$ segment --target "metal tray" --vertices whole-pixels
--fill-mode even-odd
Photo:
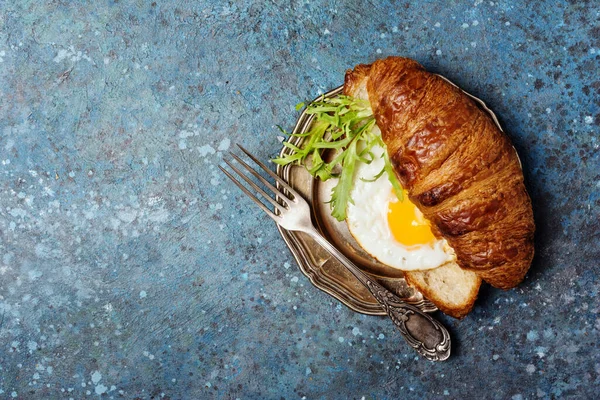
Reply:
[[[313,222],[319,231],[343,253],[364,271],[370,274],[380,283],[406,301],[417,306],[426,312],[437,311],[436,307],[419,292],[409,286],[404,279],[402,271],[387,266],[379,262],[363,251],[349,232],[345,222],[339,222],[332,217],[330,207],[325,203],[329,200],[331,187],[335,185],[335,179],[324,182],[315,179],[301,166],[288,165],[277,167],[277,173],[301,194],[311,205]],[[316,287],[329,294],[353,310],[362,313],[372,315],[386,315],[385,311],[363,285],[341,264],[306,234],[290,231],[277,227],[298,263],[300,269]],[[292,132],[297,133],[305,133],[310,129],[313,117],[304,111],[300,116]],[[489,113],[494,122],[502,130],[496,117],[483,101],[463,91],[477,103],[481,109]],[[343,85],[324,94],[325,99],[334,97],[343,92]],[[297,146],[301,143],[302,138],[291,137],[290,142]],[[290,154],[294,151],[284,146],[279,155]],[[441,75],[443,79],[456,86]]]

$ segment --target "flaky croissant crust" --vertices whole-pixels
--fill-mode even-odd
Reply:
[[[458,264],[463,268],[473,270],[483,279],[495,287],[509,289],[521,282],[530,266],[534,252],[533,238],[535,229],[531,203],[523,182],[523,175],[516,151],[505,134],[499,130],[488,114],[479,108],[475,102],[460,90],[438,76],[428,72],[418,63],[410,59],[398,57],[390,57],[367,65],[359,65],[346,73],[344,92],[367,94],[395,171],[411,200],[432,224],[433,233],[447,240],[456,253]]]

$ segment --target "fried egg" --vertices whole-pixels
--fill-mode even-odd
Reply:
[[[364,250],[377,260],[391,267],[406,271],[434,269],[455,258],[454,252],[444,239],[437,239],[431,231],[430,224],[416,206],[409,200],[405,192],[402,201],[397,198],[385,171],[377,180],[372,180],[384,168],[384,161],[381,156],[385,150],[383,147],[377,146],[372,149],[374,159],[370,164],[358,163],[355,171],[353,188],[351,192],[352,201],[348,205],[346,222],[353,237]]]

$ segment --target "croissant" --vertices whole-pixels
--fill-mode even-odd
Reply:
[[[359,65],[346,73],[344,91],[368,99],[396,174],[412,201],[431,223],[434,234],[445,239],[454,250],[460,267],[474,272],[491,285],[504,289],[512,288],[521,282],[529,268],[534,254],[533,238],[535,229],[531,201],[525,187],[520,161],[508,138],[496,125],[488,114],[458,88],[436,75],[428,72],[414,60],[398,57],[390,57],[367,65]]]

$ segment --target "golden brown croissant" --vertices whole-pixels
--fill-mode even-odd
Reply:
[[[367,65],[359,65],[346,73],[344,93],[362,93],[369,100],[396,173],[412,201],[432,224],[432,229],[436,235],[445,238],[456,253],[458,263],[462,268],[474,271],[483,279],[495,287],[509,289],[521,282],[530,266],[534,254],[533,237],[535,229],[530,198],[525,189],[521,167],[515,150],[506,136],[497,127],[488,114],[479,108],[476,103],[460,90],[436,75],[427,72],[419,63],[406,58],[390,57]]]

